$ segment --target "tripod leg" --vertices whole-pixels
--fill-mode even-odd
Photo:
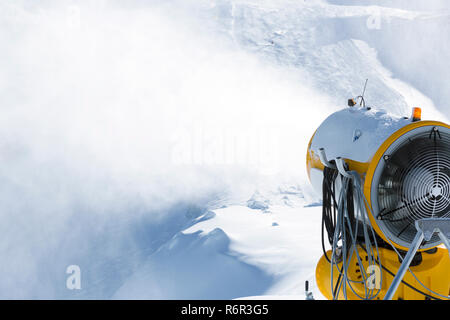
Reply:
[[[450,256],[450,241],[448,237],[441,231],[438,233],[440,238],[443,242],[447,249],[449,253],[449,258]]]
[[[403,260],[403,261],[384,298],[384,300],[390,300],[392,299],[400,284],[412,261],[424,238],[424,235],[422,231],[418,231],[414,239],[411,247],[407,254]]]

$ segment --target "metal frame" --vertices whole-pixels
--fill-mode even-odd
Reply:
[[[396,292],[414,257],[421,245],[423,240],[428,241],[432,238],[435,233],[437,233],[449,252],[450,256],[450,219],[438,218],[429,218],[416,221],[415,224],[417,231],[417,233],[411,245],[410,249],[405,257],[384,298],[384,300],[391,300]]]

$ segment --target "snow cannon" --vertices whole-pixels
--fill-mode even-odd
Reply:
[[[307,156],[307,170],[311,183],[323,198],[322,244],[324,255],[316,268],[316,278],[319,289],[329,299],[448,299],[450,288],[450,261],[448,251],[441,244],[449,244],[450,231],[450,125],[437,121],[421,121],[421,108],[414,108],[411,117],[398,117],[353,103],[349,100],[349,108],[333,113],[319,126],[308,145]],[[326,234],[332,250],[325,250]]]

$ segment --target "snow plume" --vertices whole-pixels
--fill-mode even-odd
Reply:
[[[122,281],[149,255],[202,214],[219,193],[237,193],[258,182],[259,176],[288,172],[303,177],[303,159],[308,138],[327,113],[328,99],[303,85],[306,81],[298,71],[266,64],[234,47],[231,38],[217,30],[204,30],[191,19],[184,19],[180,11],[169,16],[167,6],[120,7],[103,2],[46,2],[39,6],[30,1],[3,1],[0,5],[0,38],[3,45],[0,54],[0,160],[0,235],[0,298],[109,298],[122,285]],[[66,288],[66,267],[77,264],[83,272],[82,290],[74,293]],[[305,125],[306,109],[309,120]]]

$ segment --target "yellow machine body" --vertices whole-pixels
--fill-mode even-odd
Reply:
[[[344,158],[345,162],[349,165],[349,170],[358,172],[360,175],[364,184],[364,193],[368,203],[370,204],[372,199],[372,195],[371,193],[373,177],[376,167],[382,158],[386,150],[394,142],[402,135],[414,129],[426,126],[438,126],[445,127],[450,129],[450,126],[444,123],[436,121],[420,121],[409,123],[397,131],[396,131],[384,141],[379,148],[367,162],[361,162],[350,159]],[[323,171],[324,167],[317,152],[310,148],[314,138],[314,134],[309,143],[306,159],[308,177],[311,179],[311,171],[316,170]],[[373,216],[371,208],[368,207],[368,213],[372,226],[379,236],[385,241],[390,242],[378,226],[376,222],[376,218]],[[393,243],[393,245],[402,250],[407,251],[409,248]],[[421,249],[418,251],[422,251],[425,249]],[[450,273],[450,268],[448,272]]]
[[[375,134],[371,142],[378,140],[380,142],[369,157],[367,151],[362,157],[356,157],[337,154],[327,155],[329,160],[333,160],[337,156],[342,158],[347,163],[349,170],[359,172],[363,186],[363,191],[368,204],[367,211],[371,225],[376,233],[385,241],[403,251],[409,251],[408,247],[394,242],[386,236],[380,228],[370,206],[373,197],[372,190],[373,177],[379,162],[383,160],[386,151],[394,142],[407,133],[418,128],[435,126],[450,129],[449,125],[436,121],[418,121],[412,122],[411,119],[402,118],[402,120],[395,120],[390,133],[384,136]],[[427,290],[408,272],[395,294],[394,299],[414,300],[424,300],[425,296],[408,287],[405,282],[428,295],[438,298],[447,297],[450,293],[450,260],[448,250],[439,246],[434,254],[427,253],[430,248],[418,249],[422,254],[422,262],[418,265],[410,268],[421,283],[442,296],[440,297]],[[321,127],[314,133],[309,144],[306,159],[308,175],[315,189],[320,192],[321,188],[320,172],[324,171],[324,167],[319,156],[319,148],[327,149],[327,145],[322,146],[314,139],[321,130],[327,130],[327,123]],[[379,294],[373,299],[383,299],[396,273],[400,266],[400,262],[397,254],[394,250],[379,248],[379,260],[382,266],[392,272],[394,276],[385,270],[382,270],[382,281]],[[339,272],[335,266],[333,272],[335,276],[331,277],[331,265],[323,255],[316,268],[316,279],[319,289],[326,298],[333,299],[332,289],[338,280]],[[365,296],[364,285],[355,282],[353,288],[357,294],[353,293],[351,289],[347,287],[347,299],[358,300]],[[354,256],[347,274],[350,280],[359,281],[363,280]],[[357,128],[358,124],[350,118],[349,122],[340,124],[344,130],[348,127]],[[363,259],[364,271],[369,267],[368,262]],[[361,257],[367,257],[366,253],[358,248]],[[343,290],[341,290],[338,299],[344,299]],[[339,127],[335,126],[331,131],[339,132]],[[325,133],[332,136],[333,132]],[[331,252],[327,252],[328,256],[331,257]],[[348,135],[341,139],[348,139]],[[335,146],[330,145],[330,150]],[[335,283],[330,283],[332,278]],[[344,112],[352,113],[352,110]],[[381,125],[387,125],[388,121]]]
[[[442,296],[447,297],[450,293],[450,258],[447,250],[442,248],[438,248],[434,254],[423,253],[423,261],[417,266],[410,267],[415,276],[408,272],[405,276],[396,293],[393,298],[395,300],[421,300],[428,299],[424,295],[412,289],[408,285],[419,290],[428,295],[441,300]],[[394,276],[385,270],[387,269],[395,275],[400,267],[399,259],[395,251],[380,247],[379,251],[382,264],[385,269],[380,272],[376,277],[380,277],[378,288],[373,289],[371,295],[374,300],[382,300],[385,296]],[[335,287],[338,280],[339,271],[335,265],[334,270],[333,284],[331,284],[331,265],[323,255],[316,268],[316,281],[319,289],[324,296],[329,300],[333,300],[332,286]],[[354,292],[347,284],[347,299],[352,300],[361,300],[365,295],[363,284],[357,283],[363,281],[363,277],[360,272],[356,256],[350,262],[347,276],[350,281],[354,281],[352,285]],[[367,260],[367,256],[363,250],[359,249],[361,257],[363,257],[363,270],[368,270],[369,264]],[[340,290],[338,300],[344,300],[343,290]],[[432,288],[433,293],[423,287],[421,283],[428,288]],[[331,250],[326,254],[331,258]],[[342,263],[340,263],[338,268],[342,268]]]

